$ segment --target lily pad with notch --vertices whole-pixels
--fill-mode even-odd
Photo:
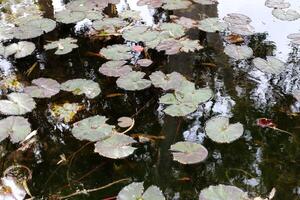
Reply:
[[[99,72],[104,75],[111,77],[119,77],[127,74],[131,72],[132,71],[132,67],[128,65],[124,65],[126,64],[126,61],[122,61],[123,60],[119,61],[109,61],[103,64],[102,65],[99,69]]]
[[[131,53],[131,48],[128,46],[127,45],[115,44],[116,45],[107,46],[106,48],[102,48],[100,52],[100,54],[104,56],[106,59],[111,60],[128,60],[132,58],[134,56]]]
[[[273,56],[268,56],[267,55],[266,60],[261,58],[257,58],[253,59],[253,63],[255,67],[262,71],[266,73],[269,73],[277,75],[284,71],[285,69],[285,63],[282,61]]]
[[[57,55],[61,55],[69,53],[75,48],[79,48],[78,47],[77,43],[76,45],[77,39],[72,38],[69,37],[62,39],[57,40],[59,41],[54,41],[50,43],[45,45],[44,48],[45,50],[56,49],[55,54]]]
[[[125,90],[131,91],[142,90],[150,87],[151,85],[151,81],[143,78],[146,74],[143,72],[139,72],[133,71],[131,72],[118,78],[116,82],[118,86],[119,87]]]
[[[249,47],[245,45],[241,45],[241,46],[233,44],[229,44],[231,45],[227,45],[224,50],[225,54],[232,58],[236,59],[237,60],[247,59],[252,57],[253,55],[253,50]]]
[[[226,30],[228,26],[228,24],[224,22],[221,21],[217,18],[211,17],[213,18],[207,18],[200,21],[199,22],[198,29],[199,29],[206,32],[217,32],[217,31],[221,32]]]
[[[0,100],[0,113],[4,114],[5,115],[22,115],[32,111],[36,106],[36,104],[33,98],[27,94],[23,93],[11,93],[7,95],[7,100]]]
[[[32,97],[39,98],[49,98],[59,93],[60,89],[60,84],[55,80],[48,78],[39,78],[32,80],[32,82],[33,86],[29,86],[24,88],[24,92],[28,94]]]
[[[14,55],[14,57],[18,59],[18,58],[22,58],[27,56],[31,54],[32,54],[35,49],[36,48],[34,43],[25,41],[19,41],[21,42],[11,44],[5,47],[4,50],[4,54],[2,54],[6,57],[11,56],[9,55]],[[1,56],[1,51],[0,54]]]
[[[234,186],[219,184],[220,185],[213,186],[209,186],[209,187],[202,190],[201,191],[199,196],[199,200],[242,200],[249,200],[248,194],[242,190]]]
[[[177,72],[173,72],[169,74],[164,74],[163,72],[159,71],[154,71],[149,77],[155,87],[161,88],[164,90],[174,90],[179,89],[186,79],[184,76]]]
[[[296,10],[290,9],[286,10],[280,9],[273,9],[272,14],[272,15],[278,19],[282,20],[283,21],[294,21],[300,18],[300,14]]]

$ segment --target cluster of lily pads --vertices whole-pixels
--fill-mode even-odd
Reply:
[[[57,22],[67,24],[76,23],[88,18],[92,23],[92,29],[102,36],[110,35],[121,36],[127,44],[114,44],[101,49],[98,53],[108,61],[99,68],[99,72],[106,76],[116,78],[116,83],[118,87],[130,92],[147,89],[152,85],[163,93],[158,102],[164,106],[163,112],[174,117],[185,116],[196,111],[199,105],[213,99],[213,91],[207,87],[199,88],[193,83],[177,72],[166,74],[161,71],[155,71],[150,74],[143,72],[143,68],[151,66],[152,62],[149,57],[143,58],[141,52],[147,53],[148,49],[154,49],[172,55],[182,52],[186,53],[197,51],[203,48],[198,40],[192,40],[186,37],[187,30],[195,28],[208,33],[220,32],[226,35],[238,35],[242,37],[255,34],[254,28],[250,25],[251,20],[248,16],[238,13],[230,13],[221,20],[217,18],[208,18],[198,21],[189,18],[172,16],[171,22],[161,22],[154,27],[150,27],[138,24],[139,19],[139,13],[135,11],[125,11],[117,17],[110,18],[102,13],[109,3],[114,4],[119,2],[119,0],[94,1],[90,0],[76,0],[66,4],[66,9],[58,12],[54,16],[56,21],[38,16],[29,15],[14,21],[9,25],[0,24],[0,40],[6,42],[12,39],[24,40],[38,37],[55,29]],[[92,80],[78,78],[61,83],[49,78],[39,78],[32,81],[30,86],[25,87],[19,91],[8,94],[5,99],[0,100],[0,113],[9,117],[0,120],[0,142],[9,137],[12,143],[18,143],[24,140],[32,131],[27,118],[18,115],[25,115],[37,107],[34,98],[51,98],[62,90],[78,95],[84,94],[87,98],[92,99],[98,96],[101,92],[99,84]],[[124,158],[134,153],[136,147],[131,146],[137,142],[130,136],[117,132],[115,126],[105,123],[108,119],[104,116],[96,115],[78,121],[72,124],[71,133],[79,140],[87,140],[95,143],[95,152],[105,157],[116,159]],[[254,66],[263,72],[278,75],[285,69],[285,63],[273,56],[262,58],[253,58],[253,54],[253,50],[245,44],[227,41],[224,53],[235,60],[253,59],[252,62]],[[212,140],[219,143],[230,143],[241,137],[244,131],[243,125],[239,123],[229,124],[229,117],[215,116],[208,120],[205,125],[205,133]],[[204,161],[208,155],[208,151],[203,145],[193,142],[181,141],[174,144],[169,148],[174,160],[184,164],[194,164]],[[117,199],[121,200],[134,199],[165,199],[159,188],[151,185],[144,193],[143,183],[131,183],[119,192]],[[217,185],[202,190],[199,196],[199,200],[214,200],[221,196],[225,199],[250,199],[245,192],[233,186]],[[167,10],[186,9],[194,3],[209,5],[217,4],[217,0],[138,0],[138,6],[146,5],[153,8],[161,7]],[[34,42],[20,41],[9,45],[0,43],[0,56],[7,57],[13,55],[16,59],[28,56],[34,52],[35,48]],[[283,0],[266,0],[265,5],[273,9],[272,13],[278,19],[290,21],[300,18],[299,13],[293,10],[284,10],[291,5]],[[82,105],[73,103],[65,103],[61,105],[53,104],[50,112],[64,122],[71,122],[75,113],[82,109]],[[55,54],[60,55],[70,53],[73,49],[78,47],[76,39],[69,37],[50,42],[44,46],[45,50],[56,49]],[[300,44],[300,33],[295,33],[288,36],[294,44]]]

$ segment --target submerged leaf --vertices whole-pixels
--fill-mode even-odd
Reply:
[[[147,88],[151,86],[151,81],[142,78],[146,75],[145,74],[144,72],[137,72],[133,71],[131,72],[118,78],[116,82],[118,86],[119,87],[125,90],[133,91],[138,90],[142,90]]]
[[[86,140],[95,142],[106,138],[112,134],[114,128],[115,127],[106,123],[107,119],[106,117],[97,115],[96,116],[90,117],[77,122],[73,124],[72,133],[74,137],[80,140]]]
[[[170,150],[171,150],[173,155],[173,159],[183,164],[193,164],[198,163],[207,158],[208,152],[206,148],[200,144],[189,142],[178,142],[175,144],[171,145]]]
[[[95,145],[95,149],[94,151],[105,157],[114,159],[118,159],[125,158],[132,154],[136,149],[137,148],[131,147],[131,144],[135,143],[136,141],[127,135],[121,134],[116,133],[107,138],[97,142]]]
[[[240,138],[242,135],[244,131],[243,125],[241,123],[229,124],[229,118],[220,116],[219,116],[211,118],[207,121],[205,127],[205,131],[208,137],[214,141],[220,143],[230,143]]]
[[[23,141],[31,132],[30,124],[27,119],[23,118],[25,117],[15,116],[11,116],[0,120],[0,142],[5,139],[5,138],[10,137],[10,139],[13,143],[17,143]]]
[[[100,94],[101,90],[98,83],[93,81],[94,80],[80,79],[71,79],[73,80],[69,80],[61,84],[61,90],[71,92],[75,95],[80,95],[85,94],[87,98],[91,99],[94,98]]]
[[[164,40],[157,45],[156,48],[157,51],[165,51],[165,54],[169,55],[173,55],[178,53],[183,46],[181,43],[174,39],[167,39],[165,40]]]
[[[22,93],[10,93],[7,97],[8,100],[0,100],[0,112],[5,115],[22,115],[32,111],[36,106],[36,104],[32,97],[31,98],[28,94]]]
[[[224,185],[220,184],[216,186],[209,186],[209,187],[202,190],[199,196],[199,200],[249,200],[247,193],[238,188],[234,186]]]
[[[49,98],[59,93],[60,89],[60,84],[55,80],[48,78],[40,78],[32,80],[32,84],[35,86],[29,86],[24,88],[24,92],[28,94],[32,97],[39,98]]]
[[[267,56],[265,60],[261,58],[257,58],[253,59],[253,63],[255,67],[264,72],[273,74],[277,75],[284,71],[285,67],[285,63],[278,59],[272,56]]]

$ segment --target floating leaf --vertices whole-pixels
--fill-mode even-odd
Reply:
[[[185,30],[183,26],[175,23],[163,23],[160,25],[160,29],[163,31],[164,31],[168,32],[171,37],[175,38],[179,38],[185,35]]]
[[[173,155],[173,159],[183,164],[193,164],[198,163],[206,159],[208,152],[206,148],[200,144],[189,142],[178,142],[175,144],[171,145],[170,150],[171,150]]]
[[[226,46],[224,50],[225,54],[229,55],[228,56],[237,60],[247,59],[253,56],[253,50],[249,47],[245,45],[243,45],[239,46],[234,44],[229,44],[231,45]]]
[[[156,186],[153,185],[151,186],[143,193],[144,189],[143,184],[142,182],[134,182],[124,187],[119,193],[117,197],[117,200],[139,200],[137,199],[146,200],[165,200],[165,198],[163,194],[160,189]]]
[[[246,193],[240,189],[234,186],[224,185],[220,184],[216,186],[209,186],[209,187],[202,190],[199,196],[199,200],[242,200],[247,200],[249,199],[247,193]]]
[[[193,52],[197,50],[203,49],[204,47],[200,45],[198,40],[192,40],[185,38],[180,40],[180,43],[182,46],[180,50],[182,52],[187,52],[185,53],[192,52]]]
[[[207,121],[205,127],[205,131],[208,137],[214,141],[220,143],[229,143],[234,141],[241,137],[244,131],[243,125],[241,123],[229,124],[229,118],[220,116],[216,116],[218,117],[214,117]]]
[[[24,25],[23,26],[15,27],[12,29],[12,33],[14,37],[14,38],[22,40],[27,39],[35,38],[41,36],[43,34],[43,30],[40,29],[40,28]]]
[[[22,58],[27,56],[31,54],[35,50],[35,46],[34,43],[25,41],[20,41],[22,42],[14,43],[12,44],[6,47],[5,46],[4,56],[6,57],[12,55],[14,55],[15,58]]]
[[[9,40],[14,38],[13,30],[10,26],[4,25],[1,24],[1,21],[0,24],[0,41]]]
[[[140,11],[132,10],[126,10],[122,11],[120,14],[119,12],[119,17],[123,19],[130,19],[135,20],[137,21],[142,19],[141,17],[141,13]]]
[[[98,20],[93,22],[93,27],[97,30],[99,31],[104,30],[106,32],[111,33],[115,33],[116,31],[116,29],[121,28],[127,25],[128,23],[122,19],[118,18],[114,17],[116,18],[103,18],[102,20]]]
[[[170,10],[174,10],[185,9],[189,7],[189,6],[193,4],[190,1],[186,0],[164,0],[162,1],[166,4],[163,5],[163,9]]]
[[[10,176],[5,176],[7,177],[2,177],[0,183],[1,188],[0,193],[0,199],[3,200],[21,200],[25,199],[26,193],[26,191],[23,186],[20,185],[16,179]]]
[[[229,13],[231,14],[226,14],[228,15],[224,17],[224,21],[225,21],[231,24],[232,25],[245,25],[249,24],[252,20],[247,16],[243,14],[237,13]]]
[[[109,61],[105,63],[99,68],[99,72],[104,75],[112,77],[119,77],[127,74],[132,71],[132,67],[128,65],[124,65],[126,64],[126,61]]]
[[[218,0],[192,0],[196,3],[198,3],[204,5],[213,5],[218,3]]]
[[[59,121],[62,121],[67,123],[73,121],[74,118],[78,111],[84,109],[84,106],[77,103],[65,103],[61,105],[53,104],[55,105],[51,105],[50,110],[51,115]]]
[[[186,29],[190,29],[196,27],[197,27],[198,22],[195,20],[190,18],[184,17],[180,17],[179,19],[175,19],[176,24],[178,24],[186,28]]]
[[[112,135],[106,139],[99,141],[95,144],[95,149],[94,151],[105,157],[114,159],[118,159],[125,158],[132,154],[136,149],[136,148],[129,146],[137,141],[128,136],[123,134],[116,134],[112,134]]]
[[[164,90],[174,90],[179,89],[186,80],[184,76],[183,77],[180,73],[174,72],[173,72],[170,74],[164,74],[164,73],[160,71],[155,71],[157,72],[153,72],[149,77],[151,80],[153,85],[156,87],[162,88]]]
[[[157,51],[165,51],[165,54],[169,55],[173,55],[178,53],[183,46],[181,43],[174,39],[167,39],[165,40],[164,40],[157,45],[156,48]]]
[[[5,138],[10,137],[10,139],[13,143],[17,143],[23,141],[26,137],[28,135],[31,133],[30,122],[29,124],[28,120],[23,117],[17,116],[11,116],[0,120],[0,142],[4,140]]]
[[[97,115],[96,116],[90,117],[77,122],[73,124],[72,133],[74,137],[80,140],[86,140],[95,142],[106,138],[112,134],[114,128],[115,127],[106,123],[107,119],[106,117]]]
[[[56,22],[54,20],[46,18],[40,18],[32,20],[31,20],[27,22],[24,25],[36,28],[41,30],[47,33],[55,29],[56,25]]]
[[[266,0],[265,5],[266,6],[270,8],[274,8],[283,9],[288,8],[290,7],[290,3],[288,2],[283,1],[285,0]]]
[[[137,62],[137,64],[143,67],[146,67],[150,66],[153,62],[152,60],[148,59],[139,59]]]
[[[63,11],[56,12],[54,16],[56,20],[56,21],[66,24],[76,23],[84,19],[85,18],[85,14],[83,12],[79,12],[67,10],[61,10]]]
[[[285,21],[294,21],[300,18],[300,14],[295,10],[291,9],[286,10],[280,9],[273,9],[272,14],[272,15],[278,19]]]
[[[128,117],[120,117],[118,120],[118,126],[124,128],[126,128],[132,126],[132,125],[134,122],[134,120],[132,118]]]
[[[169,93],[163,96],[159,99],[159,103],[170,105],[163,110],[167,114],[171,116],[185,116],[195,111],[198,107],[198,105],[207,101],[212,98],[213,94],[211,90],[212,89],[205,88],[199,89],[195,89],[195,88],[194,84],[188,81],[185,81],[179,89],[175,90],[175,92],[173,93]]]
[[[137,4],[138,6],[142,6],[146,5],[151,8],[157,8],[161,7],[163,3],[162,0],[138,0]]]
[[[225,30],[228,26],[226,23],[222,22],[217,18],[208,18],[204,19],[200,21],[199,22],[198,28],[201,30],[205,31],[206,32],[215,32],[220,31],[220,32]]]
[[[32,97],[39,98],[49,98],[59,93],[60,89],[60,84],[55,80],[48,78],[40,78],[32,80],[32,84],[35,86],[29,86],[24,88],[24,92],[28,94]]]
[[[68,37],[67,38],[61,39],[57,40],[59,41],[54,41],[44,46],[44,48],[45,50],[56,49],[55,54],[57,55],[61,55],[69,53],[75,48],[78,48],[78,45],[74,43],[78,42],[77,41],[77,39],[72,38]]]
[[[107,46],[106,48],[102,48],[100,52],[100,54],[104,56],[106,59],[113,60],[127,60],[132,58],[134,56],[131,53],[131,48],[125,45],[115,44],[116,45]]]
[[[10,93],[7,97],[8,100],[0,100],[0,111],[2,114],[9,115],[22,115],[32,111],[36,106],[36,104],[32,97],[31,98],[28,94],[22,93]]]
[[[264,72],[273,74],[277,75],[284,71],[285,67],[285,63],[278,59],[272,56],[267,56],[265,60],[261,58],[257,58],[253,59],[253,63],[255,67]]]
[[[144,72],[137,72],[133,71],[131,72],[118,78],[116,82],[118,86],[119,87],[125,90],[133,91],[138,90],[142,90],[147,88],[151,86],[151,81],[142,78],[146,75],[145,74]]]
[[[87,98],[91,99],[94,98],[100,94],[101,90],[98,83],[94,82],[93,80],[81,79],[71,79],[73,80],[69,80],[61,84],[61,90],[71,92],[75,95],[80,95],[85,94]]]
[[[235,34],[244,35],[251,35],[255,34],[255,32],[254,27],[248,24],[244,24],[246,25],[230,25],[229,28],[230,31]]]
[[[290,41],[295,44],[300,45],[300,33],[292,33],[294,34],[289,34],[287,37],[287,38],[292,40]]]

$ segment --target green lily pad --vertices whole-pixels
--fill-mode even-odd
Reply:
[[[184,38],[179,41],[182,46],[180,50],[182,52],[187,52],[185,53],[191,52],[195,52],[195,51],[203,49],[204,47],[199,44],[199,40],[191,40],[187,38]]]
[[[14,38],[22,40],[34,38],[41,36],[44,33],[42,29],[36,27],[24,25],[22,26],[16,27],[12,29],[12,33],[14,37]]]
[[[119,13],[119,17],[123,19],[129,19],[137,21],[142,19],[141,17],[141,13],[140,11],[132,10],[125,10]]]
[[[183,77],[180,73],[174,72],[173,72],[169,74],[164,74],[164,73],[160,71],[155,71],[157,72],[153,72],[149,77],[151,79],[152,83],[155,87],[161,88],[164,90],[174,90],[179,89],[186,80],[184,76]]]
[[[102,20],[98,20],[93,22],[93,28],[99,31],[103,30],[104,31],[110,33],[115,33],[117,28],[118,29],[121,28],[127,25],[128,23],[122,19],[120,18],[116,18],[117,17],[113,18],[103,18]]]
[[[243,14],[237,13],[229,13],[231,14],[226,14],[228,15],[224,17],[224,21],[229,23],[233,25],[246,25],[250,23],[251,23],[252,20],[247,16]]]
[[[185,30],[183,26],[175,23],[162,23],[160,26],[160,28],[161,30],[166,32],[169,33],[170,36],[174,38],[179,38],[185,35]]]
[[[72,133],[74,137],[80,140],[86,140],[95,142],[106,138],[111,135],[115,126],[110,125],[105,122],[108,120],[106,117],[97,115],[96,116],[90,117],[77,122],[73,124]]]
[[[13,29],[9,26],[1,24],[1,21],[0,24],[0,41],[2,41],[9,40],[14,38]]]
[[[231,45],[227,45],[224,50],[225,54],[229,55],[228,56],[237,60],[247,59],[252,57],[253,55],[253,50],[249,47],[245,45],[243,45],[239,46],[234,44],[229,44]]]
[[[272,56],[268,56],[267,55],[266,60],[261,58],[257,58],[253,59],[253,63],[255,67],[264,72],[273,74],[277,75],[284,71],[285,67],[285,63],[282,61]]]
[[[156,186],[153,185],[151,186],[143,193],[144,189],[143,184],[142,182],[134,182],[124,187],[119,193],[117,197],[117,200],[165,200],[165,198],[163,194],[160,189]]]
[[[25,41],[21,41],[21,42],[10,44],[9,46],[5,47],[4,56],[7,57],[11,55],[14,55],[15,58],[22,58],[27,56],[31,54],[35,49],[36,48],[34,43]]]
[[[31,20],[27,22],[24,25],[40,29],[45,32],[47,33],[50,32],[55,29],[56,25],[56,22],[54,20],[46,18],[39,18],[37,19]]]
[[[185,9],[192,5],[192,3],[190,1],[186,0],[163,0],[164,4],[165,3],[162,7],[164,8],[162,9],[170,10],[174,10]]]
[[[174,39],[167,39],[165,40],[164,40],[157,45],[156,48],[157,51],[165,51],[165,54],[168,55],[172,55],[176,54],[180,52],[180,49],[184,46],[181,43]]]
[[[218,3],[218,0],[193,0],[193,2],[198,3],[204,5],[213,5]]]
[[[142,67],[146,67],[150,66],[153,62],[152,60],[148,59],[139,59],[137,62],[138,65]]]
[[[128,65],[124,65],[126,64],[126,61],[109,61],[105,63],[99,68],[99,72],[104,75],[111,77],[119,77],[127,74],[132,71],[132,67]]]
[[[22,93],[10,93],[7,97],[8,100],[0,100],[0,113],[4,114],[5,115],[22,115],[32,111],[36,106],[36,104],[32,97],[31,98],[28,94]]]
[[[220,143],[230,143],[240,138],[242,135],[244,131],[243,125],[241,123],[229,124],[229,118],[220,116],[216,116],[218,117],[214,117],[207,121],[205,127],[205,131],[208,137],[214,141]]]
[[[63,11],[56,12],[54,16],[57,22],[60,22],[65,24],[69,24],[76,23],[84,19],[85,18],[85,14],[82,12],[73,11],[67,10],[61,10]]]
[[[95,149],[94,151],[105,157],[114,159],[118,159],[125,158],[132,154],[136,149],[130,145],[136,142],[136,141],[127,135],[121,134],[116,133],[107,138],[97,142],[95,145]]]
[[[44,48],[45,50],[56,49],[55,54],[57,55],[61,55],[69,53],[75,48],[78,48],[78,45],[74,43],[78,42],[77,41],[77,39],[72,38],[68,37],[67,38],[61,39],[57,40],[59,41],[54,41],[48,44],[44,45]]]
[[[234,186],[224,185],[220,184],[216,186],[209,186],[209,187],[202,190],[199,196],[199,200],[248,200],[249,198],[246,192],[245,192],[238,188]]]
[[[107,46],[106,48],[102,48],[100,52],[100,54],[104,56],[106,59],[113,60],[128,60],[132,58],[134,56],[131,53],[131,48],[125,45],[115,44],[116,45]]]
[[[290,7],[290,3],[289,2],[285,2],[285,0],[266,0],[265,2],[265,6],[269,7],[270,8],[274,8],[283,9],[288,8]]]
[[[24,92],[28,94],[32,97],[39,98],[49,98],[59,93],[60,89],[60,84],[55,80],[48,78],[40,78],[32,80],[32,84],[35,86],[29,86],[24,88]]]
[[[0,120],[0,142],[4,140],[5,138],[10,137],[10,139],[13,143],[17,143],[23,141],[26,137],[28,135],[31,133],[30,122],[29,124],[28,120],[23,117],[17,116],[11,116]]]
[[[147,88],[151,86],[151,81],[142,78],[146,75],[145,74],[144,72],[139,72],[133,71],[131,72],[118,78],[116,82],[118,86],[119,87],[125,90],[133,91],[138,90],[142,90]]]
[[[94,98],[100,94],[101,90],[98,83],[94,82],[93,80],[81,79],[71,79],[73,80],[69,80],[61,84],[61,90],[71,92],[75,95],[80,95],[85,94],[87,98],[91,99]]]
[[[138,0],[137,2],[137,6],[145,6],[145,5],[149,7],[150,8],[158,8],[162,6],[163,2],[162,0]]]
[[[200,144],[189,142],[178,142],[175,144],[171,145],[170,150],[171,150],[173,155],[173,159],[183,164],[195,164],[201,162],[207,158],[208,152],[206,148]]]
[[[300,18],[300,14],[295,10],[291,9],[286,10],[280,9],[274,9],[273,8],[272,15],[278,19],[282,20],[283,21],[294,21]]]
[[[208,32],[215,32],[219,31],[220,32],[226,30],[228,26],[227,23],[222,22],[217,18],[207,18],[205,19],[204,19],[200,21],[199,22],[198,28],[203,31]]]
[[[255,34],[255,32],[254,27],[248,24],[243,25],[239,25],[233,24],[235,25],[230,25],[229,28],[230,31],[235,34],[242,35],[251,35]]]
[[[212,90],[207,88],[197,89],[196,90],[194,84],[188,81],[185,81],[180,88],[173,93],[169,93],[163,96],[159,99],[159,103],[165,104],[168,105],[164,110],[165,113],[171,116],[185,116],[193,112],[197,109],[199,104],[203,103],[211,99],[213,95]]]
[[[294,34],[290,34],[286,37],[289,39],[291,39],[291,42],[297,45],[300,45],[300,33],[292,33]]]
[[[149,42],[154,40],[158,38],[159,37],[159,33],[158,31],[154,31],[148,30],[148,27],[146,26],[138,26],[127,29],[123,32],[122,36],[125,40],[138,42],[140,41],[145,42]]]

